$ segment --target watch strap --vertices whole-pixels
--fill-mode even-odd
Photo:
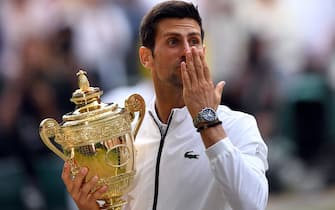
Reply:
[[[218,125],[223,123],[222,122],[222,121],[219,120],[215,120],[215,121],[207,123],[201,126],[200,126],[197,128],[197,132],[199,132],[207,128],[213,127]]]

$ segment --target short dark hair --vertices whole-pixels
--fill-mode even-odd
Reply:
[[[198,8],[191,3],[186,2],[182,1],[173,0],[169,0],[158,4],[151,9],[143,18],[140,27],[140,39],[142,46],[149,48],[152,52],[154,51],[157,26],[161,20],[168,18],[190,18],[195,20],[199,24],[201,31],[201,38],[203,42],[204,36],[204,31],[202,27],[202,20],[199,13]]]

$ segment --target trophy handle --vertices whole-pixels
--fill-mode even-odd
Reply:
[[[144,118],[145,110],[145,104],[144,100],[142,96],[138,94],[134,94],[130,96],[125,101],[125,107],[134,117],[134,113],[137,112],[139,112],[139,114],[137,122],[133,133],[134,139],[135,139],[139,129],[141,125]]]
[[[51,118],[46,118],[48,119],[44,119],[40,124],[39,130],[40,136],[43,142],[48,148],[65,161],[69,160],[68,159],[63,152],[56,147],[51,141],[50,138],[56,136],[60,130],[60,127],[56,120],[55,120]]]

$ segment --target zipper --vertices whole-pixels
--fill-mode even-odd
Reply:
[[[173,111],[169,117],[166,130],[164,134],[163,131],[161,127],[159,121],[158,123],[156,119],[153,115],[152,112],[149,112],[149,113],[158,127],[160,131],[161,137],[160,143],[156,160],[155,174],[155,178],[154,193],[153,208],[151,209],[156,210],[157,208],[158,196],[159,184],[159,180],[160,162],[162,153],[166,135],[168,131],[172,117],[173,113]]]

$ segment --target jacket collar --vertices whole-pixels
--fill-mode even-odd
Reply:
[[[183,122],[186,119],[191,117],[188,111],[186,106],[185,106],[181,108],[173,108],[170,113],[170,117],[173,123],[174,124],[179,124]],[[147,108],[148,110],[155,119],[154,119],[155,121],[161,123],[159,124],[163,124],[160,120],[157,114],[155,107],[156,96],[154,96],[152,100],[150,102]],[[172,118],[171,117],[171,115],[173,115]]]

